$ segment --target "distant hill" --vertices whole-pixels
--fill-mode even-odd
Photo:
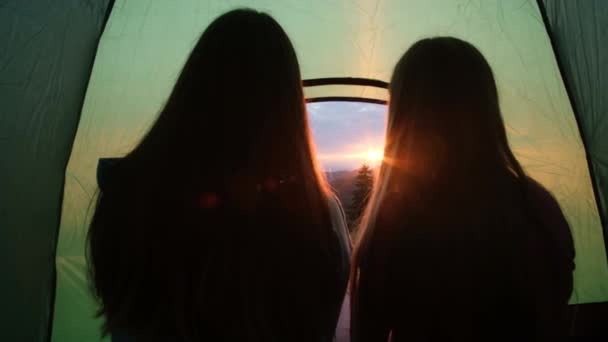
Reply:
[[[344,171],[326,172],[326,178],[332,189],[336,193],[345,209],[350,207],[352,196],[355,186],[355,178],[357,174],[357,170],[353,170],[351,171]]]
[[[351,206],[352,195],[355,188],[355,179],[357,175],[358,171],[357,169],[349,171],[340,171],[326,172],[326,177],[332,189],[337,195],[341,202],[343,207],[347,210]],[[373,168],[374,174],[377,174],[378,168]]]

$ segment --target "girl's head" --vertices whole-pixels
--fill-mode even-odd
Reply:
[[[473,174],[482,173],[491,165],[503,164],[513,168],[510,152],[501,115],[496,85],[491,68],[481,53],[469,43],[450,36],[420,40],[408,50],[396,65],[390,85],[390,100],[386,152],[388,167],[392,167],[431,182],[442,177],[469,177]]]
[[[481,53],[471,44],[456,38],[448,37],[439,37],[420,40],[410,47],[396,65],[389,87],[390,98],[384,161],[381,167],[379,180],[363,220],[363,226],[369,225],[387,194],[398,194],[403,201],[410,201],[410,210],[432,200],[435,206],[441,200],[452,211],[461,213],[478,209],[476,205],[486,201],[487,191],[492,191],[501,174],[512,174],[521,179],[525,177],[521,167],[510,149],[500,110],[497,88],[491,68]],[[460,198],[459,203],[454,203],[454,198]]]
[[[198,173],[202,171],[213,184],[222,178],[245,177],[256,183],[267,177],[287,177],[296,176],[303,170],[313,170],[313,162],[309,132],[298,62],[294,49],[287,35],[278,23],[267,14],[249,10],[234,10],[219,17],[209,25],[193,49],[157,122],[133,155],[166,152],[168,158]],[[148,148],[147,144],[154,144],[159,147]]]

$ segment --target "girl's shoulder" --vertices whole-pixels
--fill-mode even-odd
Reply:
[[[553,194],[541,184],[537,181],[529,177],[527,178],[528,196],[529,204],[534,211],[538,213],[543,222],[552,225],[568,225],[559,203]]]
[[[574,259],[574,249],[572,235],[568,222],[559,203],[553,194],[541,184],[537,181],[528,177],[527,181],[528,189],[528,199],[530,208],[537,214],[546,233],[550,235],[551,240],[557,244],[562,252],[566,254],[569,259]]]
[[[337,195],[333,193],[328,193],[328,200],[329,208],[332,224],[332,226],[347,250],[350,255],[352,246],[346,216],[342,205]]]

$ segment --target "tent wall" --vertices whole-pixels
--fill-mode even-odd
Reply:
[[[52,1],[34,1],[11,0],[0,2],[0,270],[0,341],[44,341],[48,339],[55,285],[55,253],[66,167],[70,153],[97,45],[105,20],[110,0],[84,1],[74,0]]]
[[[576,111],[578,121],[586,148],[600,213],[604,228],[604,238],[608,243],[608,96],[608,1],[600,0],[573,1],[568,0],[543,0],[545,16],[564,79],[569,91],[570,98]]]

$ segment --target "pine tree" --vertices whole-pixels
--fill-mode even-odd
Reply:
[[[363,164],[359,169],[355,181],[355,187],[352,195],[351,204],[349,210],[349,226],[352,231],[358,223],[361,216],[369,200],[374,181],[372,169],[367,164]]]

